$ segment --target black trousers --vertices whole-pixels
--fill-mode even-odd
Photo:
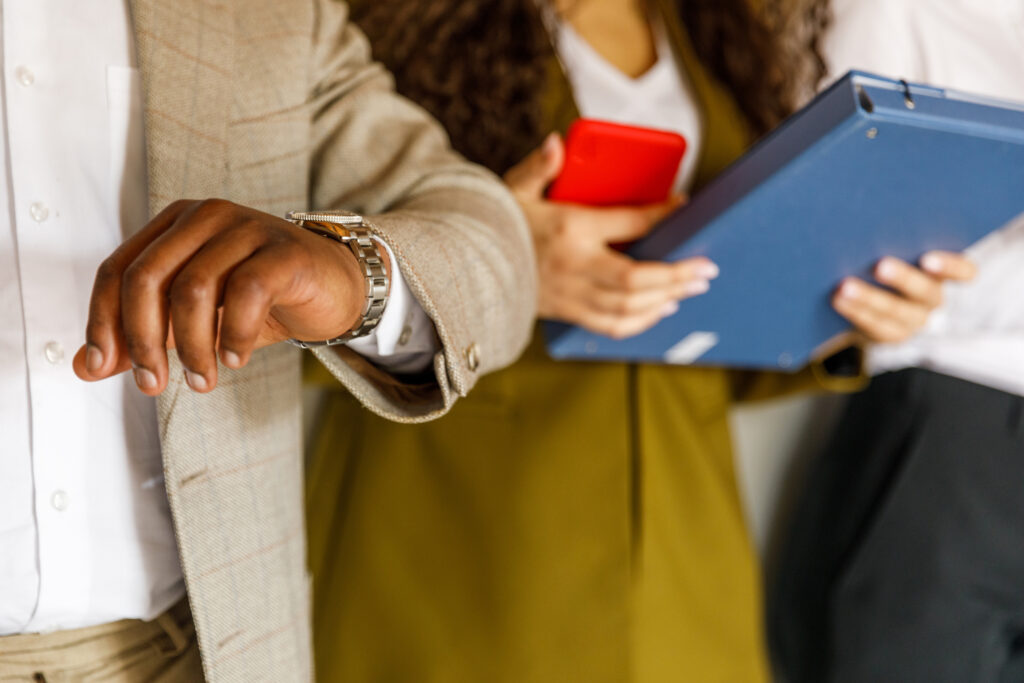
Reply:
[[[1024,398],[923,370],[908,370],[877,377],[869,389],[853,398],[828,448],[811,467],[803,494],[795,506],[768,589],[768,630],[773,659],[785,683],[1024,683]]]

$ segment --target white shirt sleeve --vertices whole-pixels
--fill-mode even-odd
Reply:
[[[910,80],[925,80],[918,38],[918,28],[911,11],[913,3],[905,0],[833,0],[833,22],[824,42],[823,51],[829,74],[828,81],[836,80],[852,69],[867,71],[894,78],[904,78]]]
[[[441,347],[433,322],[417,301],[406,283],[392,251],[385,245],[392,265],[390,291],[388,302],[379,324],[369,335],[347,342],[350,348],[377,365],[394,374],[410,374],[420,372],[430,367],[433,358]]]

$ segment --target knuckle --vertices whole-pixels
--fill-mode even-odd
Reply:
[[[120,279],[121,272],[120,265],[116,259],[111,256],[102,261],[98,267],[96,273],[96,283],[101,284],[106,283]]]
[[[580,221],[574,214],[566,213],[561,216],[560,220],[555,222],[552,233],[555,240],[563,241],[574,242],[579,231],[578,225]]]
[[[634,267],[625,267],[619,271],[617,279],[618,286],[624,290],[630,292],[636,291],[639,287],[640,281],[640,273],[638,269]]]
[[[221,221],[233,215],[237,207],[235,204],[227,200],[216,198],[209,198],[197,202],[193,216],[193,220],[204,221]]]
[[[267,298],[267,289],[263,281],[258,275],[251,273],[241,273],[232,276],[228,284],[227,290],[231,296],[248,300],[261,300]]]
[[[247,234],[260,233],[267,235],[271,232],[266,223],[253,216],[248,216],[237,222],[237,228],[241,234]],[[295,232],[285,232],[285,234],[290,241],[286,242],[282,239],[282,243],[294,244],[294,238]]]
[[[251,335],[246,333],[237,322],[227,322],[220,331],[220,342],[222,347],[236,351],[244,351],[250,344]]]
[[[129,356],[138,364],[145,364],[153,359],[156,354],[157,347],[148,339],[134,335],[127,335],[125,341]]]
[[[141,260],[136,260],[125,269],[124,274],[124,281],[126,288],[137,289],[143,288],[148,289],[158,286],[159,282],[159,276],[152,266],[147,261]]]
[[[614,313],[621,316],[628,315],[633,309],[631,297],[620,297],[613,300],[611,308]]]
[[[184,211],[190,208],[194,205],[198,203],[197,200],[183,198],[172,201],[167,208],[174,212],[179,213]]]
[[[171,294],[172,300],[188,305],[193,305],[201,303],[209,298],[211,290],[210,284],[202,278],[194,275],[183,275],[175,280],[171,289]]]
[[[236,206],[234,203],[224,199],[218,198],[207,198],[199,202],[199,209],[205,212],[211,212],[216,213],[233,211]]]
[[[548,256],[540,261],[540,268],[543,273],[551,275],[568,271],[571,263],[571,256],[565,253],[558,251],[548,253]]]

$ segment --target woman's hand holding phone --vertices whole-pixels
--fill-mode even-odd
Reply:
[[[572,204],[547,201],[544,194],[546,187],[561,173],[565,158],[564,143],[559,135],[551,134],[544,143],[505,175],[506,182],[518,200],[530,224],[537,256],[540,280],[538,307],[540,317],[568,322],[612,338],[623,338],[641,333],[677,310],[679,301],[708,291],[711,282],[718,274],[718,267],[707,258],[695,258],[673,263],[637,261],[615,250],[609,245],[637,240],[647,234],[655,224],[683,202],[680,198],[657,204],[638,207],[593,208]]]

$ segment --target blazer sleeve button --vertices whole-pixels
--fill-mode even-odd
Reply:
[[[465,357],[469,370],[475,372],[479,368],[480,362],[480,351],[477,344],[473,343],[465,350]]]

